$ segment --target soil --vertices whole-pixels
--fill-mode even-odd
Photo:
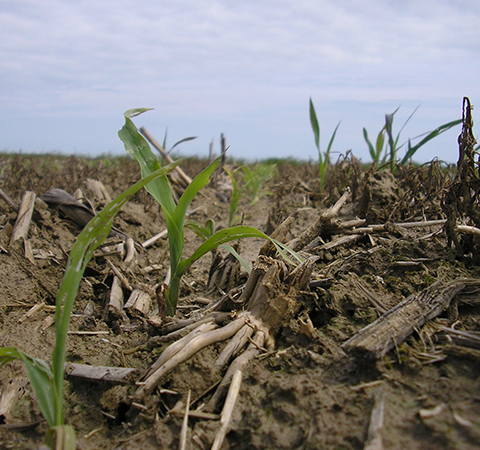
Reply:
[[[308,252],[319,257],[311,280],[321,280],[300,293],[305,305],[295,317],[287,318],[277,334],[273,351],[262,352],[243,369],[243,381],[223,449],[365,449],[375,399],[384,396],[384,414],[381,435],[385,449],[480,449],[480,349],[465,346],[445,334],[445,328],[480,333],[479,293],[456,297],[449,308],[379,359],[360,360],[342,350],[342,344],[381,315],[375,301],[389,309],[438,280],[449,281],[464,277],[480,278],[478,243],[470,236],[463,238],[463,254],[450,244],[441,227],[403,228],[394,223],[445,219],[440,203],[455,171],[435,162],[419,167],[403,166],[394,173],[363,166],[350,155],[335,165],[321,196],[315,165],[279,160],[275,176],[266,182],[259,201],[252,206],[247,195],[241,197],[237,213],[243,214],[243,223],[270,234],[287,216],[295,219],[287,241],[297,237],[337,200],[348,185],[352,193],[338,216],[344,222],[358,218],[367,220],[362,226],[389,223],[383,231],[366,233],[349,243],[329,247],[340,235],[334,230],[325,230]],[[211,388],[220,380],[211,368],[225,342],[209,346],[162,379],[159,387],[144,402],[144,409],[134,409],[128,400],[135,388],[134,384],[169,344],[146,346],[162,333],[162,326],[135,312],[114,313],[108,306],[113,282],[112,264],[122,272],[132,288],[141,288],[155,299],[155,286],[162,281],[168,266],[168,247],[165,238],[138,252],[137,264],[127,268],[115,246],[122,240],[112,235],[102,246],[114,249],[110,254],[97,252],[88,267],[75,303],[70,332],[91,332],[68,336],[67,362],[92,365],[134,368],[138,370],[127,385],[67,376],[65,386],[66,422],[75,428],[79,449],[177,449],[183,416],[168,412],[191,391],[191,411],[208,401]],[[16,346],[36,357],[49,361],[54,342],[53,307],[69,253],[82,228],[57,210],[36,208],[26,241],[32,250],[30,257],[22,240],[9,244],[17,211],[0,199],[0,346]],[[0,188],[18,205],[25,191],[34,191],[39,197],[54,186],[73,194],[78,188],[97,210],[106,204],[85,187],[86,179],[99,180],[112,198],[141,178],[136,163],[127,157],[87,159],[55,156],[0,155]],[[7,412],[0,401],[0,449],[39,449],[48,426],[42,417],[20,362],[11,362],[0,368],[0,399],[4,399],[10,387],[15,386],[14,402]],[[127,203],[115,221],[116,228],[141,244],[166,228],[159,206],[144,190]],[[219,289],[208,289],[211,255],[206,255],[189,269],[183,279],[176,318],[186,318],[223,296]],[[203,189],[191,205],[189,219],[201,222],[213,218],[218,229],[227,225],[230,191],[221,190],[221,179]],[[187,448],[210,448],[220,422],[206,419],[190,418]],[[239,244],[239,253],[249,262],[255,261],[263,241],[247,238]],[[206,160],[186,159],[180,166],[192,178],[207,165]],[[187,229],[185,255],[190,255],[202,241]],[[241,286],[247,279],[240,269],[223,290]],[[27,316],[27,312],[37,304],[45,305]],[[123,286],[125,301],[130,296],[129,289]],[[305,328],[306,319],[314,328]]]

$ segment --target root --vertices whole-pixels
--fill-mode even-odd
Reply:
[[[251,361],[261,352],[261,348],[264,346],[265,340],[265,333],[264,331],[257,332],[246,350],[231,363],[227,371],[212,397],[206,406],[206,411],[215,411],[219,402],[225,395],[229,387],[233,377],[236,371],[242,371],[248,364]]]
[[[284,263],[266,256],[259,256],[242,293],[239,299],[246,307],[246,311],[242,312],[231,322],[219,329],[214,315],[205,317],[200,324],[187,335],[168,347],[150,369],[132,397],[133,401],[139,402],[154,389],[162,378],[208,345],[233,338],[223,349],[214,365],[214,370],[219,373],[233,360],[215,393],[208,404],[209,409],[214,410],[219,400],[224,396],[234,374],[237,370],[241,370],[265,347],[269,350],[274,350],[274,337],[281,327],[287,325],[296,315],[302,306],[301,293],[308,285],[317,258],[313,257],[302,263],[289,274]]]
[[[222,328],[206,331],[203,329],[200,330],[196,329],[187,336],[176,343],[175,350],[170,352],[170,357],[162,357],[168,349],[160,356],[161,364],[157,361],[153,366],[158,366],[149,376],[142,382],[132,397],[134,401],[140,400],[154,389],[160,379],[181,364],[189,359],[202,349],[211,344],[228,339],[234,335],[245,324],[247,317],[244,313],[239,318]],[[207,323],[200,326],[201,327],[209,328],[213,324]],[[190,334],[197,334],[191,338]]]

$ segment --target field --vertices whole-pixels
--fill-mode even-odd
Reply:
[[[208,345],[170,371],[163,373],[153,388],[142,393],[136,384],[174,340],[164,336],[175,329],[183,337],[182,327],[215,313],[218,331],[244,316],[251,334],[242,341],[246,348],[240,388],[222,448],[229,449],[472,449],[480,447],[480,265],[477,230],[478,178],[460,178],[456,167],[447,167],[436,161],[420,166],[405,165],[395,169],[370,167],[347,155],[332,166],[321,192],[317,165],[293,161],[278,161],[270,179],[266,176],[255,203],[247,190],[241,192],[236,213],[243,222],[293,247],[306,262],[297,269],[259,238],[241,239],[234,248],[253,267],[252,276],[224,249],[207,254],[189,268],[181,280],[179,304],[174,318],[162,316],[159,289],[168,269],[169,253],[165,235],[148,246],[143,243],[165,230],[165,219],[157,202],[142,189],[124,207],[115,220],[116,234],[111,234],[89,263],[77,297],[69,329],[65,391],[65,421],[75,429],[78,449],[179,449],[187,397],[191,399],[185,445],[191,449],[210,449],[218,431],[225,393],[213,404],[212,395],[234,357],[219,368],[214,361],[232,339],[231,334]],[[51,188],[82,192],[82,201],[97,211],[116,196],[140,179],[140,171],[134,159],[105,157],[93,159],[47,155],[40,156],[4,154],[0,156],[0,188],[13,202],[0,198],[0,346],[17,346],[35,357],[50,361],[55,335],[53,320],[55,299],[72,246],[83,228],[77,207],[54,209],[37,202],[26,237],[12,242],[12,229],[18,220],[18,206],[26,190],[40,197]],[[47,429],[22,365],[16,360],[0,367],[0,449],[39,449]],[[228,226],[232,189],[231,180],[220,167],[190,205],[187,218],[202,225],[213,218],[217,230]],[[80,365],[135,369],[113,381],[75,374]],[[179,166],[192,178],[209,164],[200,159],[185,159]],[[455,199],[460,185],[474,192],[471,209],[462,209]],[[202,241],[191,229],[185,229],[185,256],[191,255]],[[133,290],[147,296],[144,305],[128,303]],[[374,333],[365,337],[365,326],[379,324]],[[184,190],[177,179],[171,182],[178,195]],[[124,244],[127,236],[134,240],[133,253]],[[246,182],[236,171],[239,189]],[[258,341],[263,325],[267,339]],[[239,165],[227,160],[231,172]],[[455,223],[448,207],[457,214]]]

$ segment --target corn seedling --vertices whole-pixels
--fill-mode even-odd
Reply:
[[[330,155],[332,146],[338,129],[341,122],[339,122],[333,132],[325,152],[321,152],[320,141],[320,128],[316,113],[312,99],[310,97],[310,119],[311,125],[314,135],[315,144],[318,152],[319,162],[318,161],[319,171],[319,188],[320,192],[322,192],[326,180],[326,176],[328,168],[330,164]]]
[[[183,143],[186,142],[194,140],[198,137],[196,136],[192,136],[184,138],[178,141],[168,150],[167,149],[167,139],[168,129],[166,129],[162,145],[162,147],[169,155],[173,150],[174,148]]]
[[[237,210],[240,197],[244,190],[247,189],[248,183],[256,179],[253,177],[239,189],[234,173],[227,168],[223,167],[224,170],[230,178],[232,185],[232,192],[230,200],[228,227],[233,227],[237,225],[242,221],[242,217],[235,214]],[[189,228],[200,238],[204,241],[210,237],[215,233],[215,222],[211,219],[207,219],[203,225],[200,224],[194,221],[186,221],[185,225]],[[233,247],[228,244],[218,246],[229,252],[237,259],[247,272],[249,275],[251,271],[251,267],[238,253]],[[270,166],[274,168],[275,164]],[[256,192],[258,194],[259,187]]]
[[[229,218],[229,227],[236,225],[242,220],[240,216],[236,216],[236,211],[238,207],[238,204],[241,192],[246,188],[246,183],[239,191],[238,185],[233,173],[224,166],[225,173],[226,172],[230,179],[232,184],[232,193],[230,201]]]
[[[225,167],[222,167],[230,178],[232,185],[232,192],[230,200],[229,216],[228,227],[232,227],[239,224],[242,219],[240,216],[236,216],[236,211],[238,207],[238,203],[241,194],[248,185],[244,184],[241,189],[238,189],[238,185],[233,173]],[[192,230],[198,237],[204,241],[211,237],[215,232],[216,226],[213,219],[207,219],[203,225],[195,221],[189,220],[185,221],[185,226]],[[249,275],[251,271],[251,268],[247,262],[243,259],[233,247],[227,244],[218,246],[231,253],[241,264]]]
[[[250,203],[251,206],[255,204],[259,199],[262,185],[265,180],[272,177],[276,168],[276,164],[261,164],[252,170],[246,166],[242,166],[233,172],[224,166],[224,170],[230,178],[232,185],[232,193],[230,201],[229,218],[229,227],[235,226],[242,221],[242,216],[236,216],[239,200],[245,190],[247,190],[251,198]],[[239,189],[237,181],[233,173],[238,171],[242,171],[242,175],[244,182],[243,186]]]
[[[109,234],[115,217],[125,203],[138,191],[157,177],[164,176],[179,164],[174,163],[152,173],[131,187],[111,202],[97,215],[88,223],[76,241],[71,251],[64,276],[56,298],[55,327],[56,336],[51,365],[44,361],[33,357],[25,353],[16,347],[6,347],[0,348],[0,366],[10,361],[17,359],[23,361],[26,368],[28,378],[37,398],[40,409],[50,428],[47,434],[47,444],[54,449],[75,450],[75,434],[72,427],[64,424],[63,397],[64,371],[66,356],[66,347],[67,333],[74,302],[84,272],[94,252]]]
[[[201,257],[215,248],[230,241],[250,237],[259,237],[271,240],[282,255],[288,257],[283,249],[289,250],[282,244],[273,240],[255,228],[246,226],[236,226],[217,231],[205,240],[190,257],[183,260],[185,215],[190,204],[198,193],[208,182],[212,174],[218,165],[222,156],[222,154],[205,169],[193,179],[176,204],[166,175],[157,178],[146,186],[147,191],[158,201],[164,214],[168,236],[170,259],[170,279],[164,290],[167,315],[174,316],[179,295],[180,281],[187,268]],[[126,151],[136,159],[141,168],[142,176],[146,177],[160,168],[160,163],[151,150],[147,142],[139,132],[133,122],[132,118],[150,109],[143,108],[130,110],[124,113],[125,124],[118,134],[125,146]]]
[[[260,163],[251,168],[246,165],[241,166],[239,170],[245,184],[240,191],[247,190],[251,198],[250,206],[252,206],[259,201],[262,187],[264,182],[269,179],[274,175],[276,168],[276,164]],[[231,180],[232,176],[230,176]]]
[[[393,132],[393,124],[394,116],[399,109],[398,107],[393,113],[385,115],[385,124],[379,132],[374,146],[370,140],[366,128],[363,128],[363,135],[368,147],[374,166],[378,167],[381,164],[388,164],[392,172],[395,171],[396,164],[405,165],[422,146],[437,136],[462,122],[461,119],[450,122],[440,126],[434,130],[424,134],[425,137],[418,143],[412,147],[410,138],[407,143],[407,150],[404,156],[400,161],[397,157],[398,150],[406,144],[399,145],[399,141],[401,133],[419,107],[417,107],[410,115],[404,123],[395,138]]]

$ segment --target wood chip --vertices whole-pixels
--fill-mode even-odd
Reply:
[[[22,323],[33,315],[38,311],[42,311],[45,306],[45,304],[46,303],[42,302],[35,305],[21,317],[18,321],[20,323]]]

